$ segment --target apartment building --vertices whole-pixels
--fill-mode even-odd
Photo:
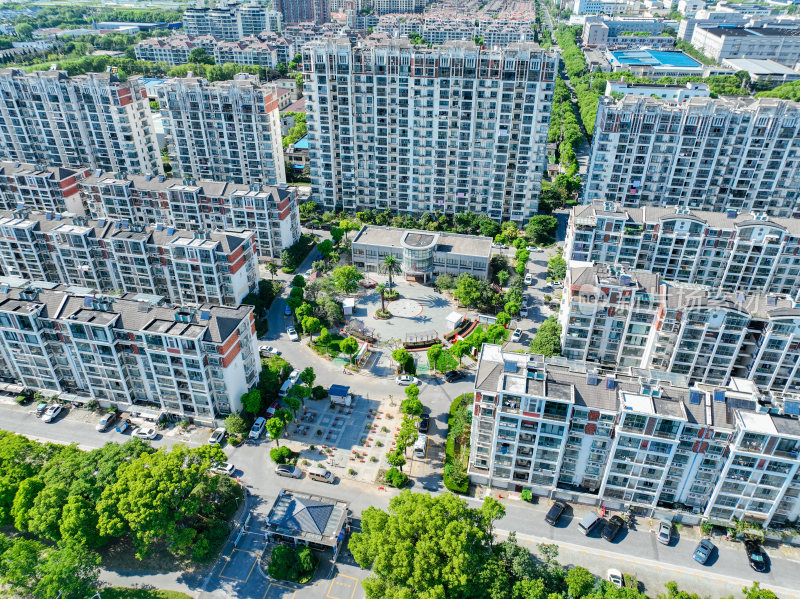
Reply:
[[[575,207],[570,215],[565,242],[565,255],[568,260],[610,263],[649,271],[667,280],[698,284],[725,291],[762,294],[776,293],[800,300],[800,228],[796,219],[771,217],[755,214],[741,214],[732,209],[726,213],[655,207],[630,208],[608,203],[594,202]]]
[[[260,369],[252,306],[233,308],[207,304],[196,307],[165,307],[151,302],[148,297],[129,295],[117,297],[82,295],[58,286],[48,289],[29,287],[11,289],[5,284],[0,291],[0,354],[6,366],[5,374],[31,390],[60,393],[63,398],[84,401],[91,399],[127,410],[151,409],[209,424],[227,414],[241,410],[240,397],[257,382]]]
[[[187,7],[184,11],[182,20],[185,33],[191,36],[200,36],[211,35],[227,41],[236,41],[242,38],[257,35],[264,31],[281,31],[283,20],[282,16],[279,12],[270,10],[269,5],[257,2],[243,3],[233,2],[210,7],[202,5]]]
[[[287,64],[291,60],[293,49],[287,41],[279,36],[270,37],[269,42],[255,36],[245,37],[235,41],[226,41],[220,38],[208,35],[195,37],[189,36],[171,36],[167,38],[153,38],[141,41],[134,47],[137,59],[165,63],[171,66],[187,64],[189,55],[194,48],[205,49],[209,56],[213,56],[216,64],[230,63],[261,66],[268,69],[275,69],[279,63]]]
[[[96,172],[81,182],[80,188],[85,197],[87,209],[92,218],[124,221],[137,226],[159,226],[191,231],[228,231],[245,230],[254,232],[259,257],[274,259],[285,249],[294,244],[300,238],[300,225],[296,189],[289,187],[270,187],[256,184],[248,185],[209,181],[195,182],[191,179],[167,179],[163,177],[137,176],[122,177],[112,173]]]
[[[1,211],[0,216],[0,267],[5,275],[19,277],[33,281],[45,281],[73,287],[84,287],[103,293],[140,293],[163,296],[172,305],[208,303],[237,307],[246,295],[257,288],[258,278],[255,236],[252,231],[187,231],[161,225],[146,227],[108,219],[92,220],[85,217],[63,217],[59,212]]]
[[[558,55],[535,44],[513,44],[501,49],[485,50],[470,42],[448,42],[432,49],[412,46],[408,40],[392,40],[373,45],[354,47],[347,40],[333,39],[309,43],[303,50],[312,182],[317,202],[329,209],[362,210],[366,208],[415,214],[436,209],[451,215],[464,210],[488,214],[492,219],[522,222],[536,214],[542,176],[546,168],[546,144]]]
[[[795,217],[800,183],[800,163],[796,154],[800,143],[800,103],[772,98],[692,98],[680,104],[664,99],[628,96],[619,100],[603,97],[599,102],[589,167],[584,188],[584,202],[597,200],[618,202],[624,206],[656,205],[718,211],[732,210],[763,213],[779,217]]]
[[[328,0],[275,0],[275,9],[282,15],[284,24],[311,23],[319,25],[330,21],[330,12]]]
[[[373,6],[376,14],[380,15],[394,13],[421,13],[432,0],[373,0]]]
[[[792,68],[800,61],[800,37],[797,30],[778,28],[709,27],[696,25],[691,38],[691,44],[706,55],[719,62],[727,58],[770,59]]]
[[[275,69],[280,61],[277,48],[267,42],[263,41],[256,37],[249,37],[233,42],[222,41],[213,49],[216,64],[234,63],[242,65],[250,65],[261,66],[267,69]]]
[[[192,77],[168,79],[154,88],[160,106],[170,155],[176,174],[201,179],[210,179],[237,183],[274,185],[286,182],[278,106],[274,87],[262,84],[255,75],[239,74],[234,80],[211,83],[202,78]]]
[[[767,526],[797,517],[800,508],[796,488],[800,488],[797,454],[800,447],[800,427],[795,417],[759,413],[760,393],[752,386],[737,380],[729,386],[690,385],[685,377],[647,369],[627,368],[605,372],[583,362],[503,351],[500,345],[485,344],[481,349],[476,377],[468,473],[475,483],[519,491],[530,488],[536,495],[553,496],[620,509],[631,506],[654,510],[682,509],[725,525],[744,514]],[[735,489],[744,489],[747,482],[748,492],[734,497]],[[745,454],[759,453],[755,460],[743,458]]]
[[[634,84],[626,82],[624,76],[619,80],[606,80],[605,96],[611,96],[615,94],[656,97],[670,100],[681,104],[692,97],[710,97],[710,89],[707,83],[689,82],[683,85],[673,84]]]
[[[211,35],[202,35],[198,36],[186,35],[176,35],[164,38],[152,38],[143,40],[137,43],[134,48],[136,59],[165,63],[172,67],[188,63],[189,54],[196,48],[203,48],[209,56],[214,56],[214,50],[222,39]]]
[[[76,168],[44,166],[14,162],[0,161],[0,210],[17,210],[21,208],[29,210],[42,210],[56,212],[69,212],[81,215],[85,214],[85,208],[79,192],[79,182],[91,172],[84,168]]]
[[[162,166],[153,129],[147,97],[137,80],[122,81],[113,73],[93,73],[71,77],[64,71],[39,71],[28,73],[19,68],[0,69],[0,121],[4,124],[0,131],[0,159],[36,164],[99,168],[132,173],[160,173]]]

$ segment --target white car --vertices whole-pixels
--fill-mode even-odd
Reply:
[[[213,445],[220,445],[225,438],[226,434],[226,430],[223,428],[216,428],[209,437],[208,444]]]
[[[269,345],[260,345],[259,347],[259,351],[262,352],[271,354],[276,356],[280,356],[281,352],[275,348]]]
[[[396,378],[396,383],[402,386],[406,386],[417,383],[418,379],[410,375],[401,375]]]
[[[53,404],[48,407],[42,418],[44,422],[49,423],[54,421],[59,415],[63,409],[60,404]]]
[[[151,440],[155,439],[158,435],[157,431],[153,428],[149,427],[138,427],[133,431],[132,436],[137,438]]]
[[[253,439],[258,439],[264,431],[266,420],[264,417],[258,417],[255,421],[248,435],[248,438]]]
[[[521,318],[527,318],[527,316],[528,312],[527,307],[522,307],[519,313]]]
[[[524,280],[525,285],[531,285],[533,282],[533,278],[532,273],[526,273]]]
[[[279,475],[279,476],[295,478],[297,479],[301,478],[303,473],[301,469],[296,466],[288,464],[284,464],[282,465],[278,465],[275,469],[275,473]]]
[[[556,281],[552,283],[552,284],[554,288],[561,288],[563,287],[563,283],[559,281]]]
[[[529,253],[541,253],[545,251],[541,248],[537,246],[527,246],[526,248]]]
[[[299,341],[299,336],[295,328],[293,327],[287,327],[286,331],[288,336],[289,336],[290,340],[295,341]]]
[[[522,330],[520,329],[516,329],[513,333],[511,339],[512,342],[519,342],[521,338],[522,334]]]
[[[624,581],[622,573],[618,570],[610,567],[607,571],[607,580],[612,584],[618,588],[622,588]]]
[[[301,374],[299,370],[295,369],[290,374],[288,378],[289,381],[291,381],[291,385],[295,385],[298,381]]]
[[[224,462],[219,464],[211,469],[214,473],[219,474],[225,474],[231,476],[235,473],[236,467],[232,463],[228,462]]]

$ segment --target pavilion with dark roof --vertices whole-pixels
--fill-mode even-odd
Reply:
[[[306,493],[282,489],[271,508],[267,520],[266,535],[274,541],[284,541],[296,544],[301,543],[319,549],[335,548],[340,540],[344,538],[344,530],[348,517],[348,504],[343,501]]]

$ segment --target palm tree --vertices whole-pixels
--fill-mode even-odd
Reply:
[[[397,258],[391,254],[385,255],[384,262],[381,269],[388,274],[389,280],[389,286],[390,290],[393,289],[393,274],[398,274],[400,271],[400,264]]]
[[[381,284],[377,285],[377,291],[379,292],[381,300],[381,313],[383,314],[386,312],[385,307],[385,295],[386,285],[381,283]]]
[[[274,281],[274,278],[278,271],[278,269],[277,265],[273,262],[269,262],[267,266],[267,269],[271,275],[271,276]]]

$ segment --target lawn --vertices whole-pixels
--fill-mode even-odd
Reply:
[[[346,337],[336,334],[332,334],[330,343],[327,347],[327,355],[331,358],[336,358],[341,352],[340,344]],[[326,355],[326,347],[318,344],[316,340],[312,347],[319,355]]]
[[[102,588],[100,593],[104,599],[192,599],[190,596],[180,592],[174,591],[154,590],[117,587]]]
[[[436,368],[437,372],[446,372],[450,370],[456,369],[458,366],[458,362],[452,355],[448,349],[444,349],[440,355],[437,360]]]

